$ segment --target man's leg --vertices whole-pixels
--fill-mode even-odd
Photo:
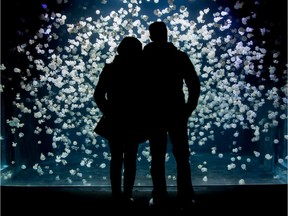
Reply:
[[[190,151],[188,142],[187,125],[185,121],[184,121],[172,127],[170,131],[169,130],[169,135],[173,148],[173,154],[175,158],[177,166],[177,181],[178,197],[180,202],[192,202],[190,201],[194,199],[194,190],[192,184],[191,172],[190,165]]]
[[[165,162],[167,143],[167,135],[166,131],[162,130],[157,130],[159,131],[153,131],[149,139],[150,145],[150,151],[152,159],[151,164],[151,168],[150,170],[152,178],[153,186],[153,190],[152,195],[154,204],[157,205],[161,205],[166,201],[167,197],[166,175],[165,172]]]

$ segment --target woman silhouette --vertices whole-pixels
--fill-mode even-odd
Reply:
[[[111,156],[110,167],[110,178],[112,189],[112,196],[117,203],[121,199],[127,202],[133,201],[132,194],[136,173],[136,160],[139,143],[146,141],[139,136],[143,131],[140,129],[143,115],[142,114],[141,97],[136,93],[138,92],[141,80],[140,72],[141,66],[142,44],[137,38],[128,36],[123,39],[117,48],[118,55],[116,55],[112,63],[105,65],[100,75],[94,94],[95,101],[101,111],[108,121],[109,127],[107,132],[109,135],[108,139]],[[122,169],[122,164],[124,163],[123,194],[121,189]]]

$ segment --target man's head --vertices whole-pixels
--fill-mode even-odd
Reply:
[[[151,24],[150,24],[149,28],[150,38],[152,41],[157,42],[166,42],[167,40],[167,28],[165,23],[163,22],[155,22]]]

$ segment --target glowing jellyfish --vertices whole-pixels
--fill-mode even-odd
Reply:
[[[99,167],[103,169],[104,168],[106,167],[106,164],[104,163],[102,163]]]
[[[95,160],[88,160],[92,158],[111,160],[110,156],[107,150],[107,143],[102,140],[91,131],[100,114],[93,102],[93,89],[98,79],[99,74],[106,63],[113,61],[117,45],[123,36],[133,34],[140,38],[144,45],[149,41],[149,34],[145,26],[151,19],[165,20],[171,27],[170,35],[175,41],[176,46],[187,52],[204,84],[198,107],[188,120],[191,149],[195,143],[200,149],[205,147],[207,143],[215,142],[218,134],[218,130],[231,132],[235,140],[240,139],[241,129],[251,129],[253,136],[250,142],[258,142],[263,135],[279,125],[280,121],[287,121],[287,115],[279,111],[279,107],[284,107],[288,100],[280,94],[288,95],[287,84],[280,89],[261,84],[257,87],[243,79],[247,75],[265,81],[262,72],[267,69],[265,59],[268,50],[256,45],[253,34],[257,31],[264,35],[269,33],[269,29],[263,28],[256,29],[249,27],[250,20],[257,17],[255,13],[245,17],[240,17],[239,26],[234,23],[230,15],[232,9],[219,7],[217,12],[212,8],[202,8],[196,17],[191,18],[186,4],[176,5],[176,1],[169,0],[164,7],[159,8],[159,1],[155,0],[148,4],[154,5],[153,11],[155,15],[149,16],[141,10],[142,1],[121,1],[123,7],[109,12],[97,8],[93,16],[83,17],[73,23],[69,23],[65,14],[53,13],[49,16],[41,16],[48,24],[41,27],[34,37],[17,47],[18,53],[25,53],[28,61],[34,63],[40,78],[29,82],[24,75],[21,79],[21,88],[30,95],[26,102],[21,93],[16,94],[14,106],[19,110],[20,115],[7,120],[7,124],[11,127],[11,132],[21,138],[25,135],[16,129],[24,127],[24,114],[31,115],[37,120],[36,125],[33,129],[35,136],[41,135],[42,129],[48,137],[52,137],[52,147],[54,152],[49,155],[55,162],[65,166],[68,162],[71,152],[80,150],[84,158],[80,157],[79,162],[82,168],[94,166]],[[276,50],[273,54],[273,65],[268,66],[269,78],[272,82],[279,83],[276,66],[280,55]],[[263,115],[263,122],[258,125],[258,110],[270,103],[274,106]],[[149,149],[144,149],[138,157],[138,162],[143,158],[150,162],[151,158]],[[16,66],[12,71],[16,74],[28,73],[31,77],[31,68],[24,69]],[[239,10],[245,6],[243,2],[237,1],[234,5],[234,9]],[[241,148],[235,147],[231,152],[239,154]],[[274,144],[279,144],[281,139],[271,138]],[[57,32],[62,31],[67,32],[67,39]],[[235,168],[235,164],[231,163],[227,166],[229,170]],[[210,148],[213,155],[217,153],[217,148]],[[261,153],[254,151],[254,156],[259,157]],[[69,134],[75,134],[78,139],[71,138]],[[21,144],[12,142],[13,147],[17,147]],[[101,163],[100,168],[106,168],[106,163]],[[68,1],[57,0],[58,5]],[[0,70],[4,71],[6,67],[2,63]],[[218,153],[218,159],[222,158],[224,154]],[[108,4],[107,0],[102,0],[101,4]],[[88,184],[87,180],[83,178],[83,184]],[[265,158],[270,160],[271,156],[267,154]],[[191,155],[199,153],[191,150]],[[67,178],[68,183],[72,183],[72,179]],[[37,59],[31,53],[37,53]],[[37,98],[44,92],[43,98]],[[207,169],[201,164],[201,170]],[[53,121],[53,126],[46,124]],[[1,85],[1,91],[6,88]],[[237,158],[231,158],[232,163]],[[78,170],[78,176],[83,177]],[[60,180],[60,175],[54,178]],[[168,153],[165,161],[169,160]],[[223,31],[224,35],[217,33]],[[57,43],[61,37],[62,42]],[[31,101],[34,105],[30,108]],[[57,45],[53,48],[52,43]],[[215,127],[217,132],[213,133]],[[288,136],[283,136],[287,140]]]
[[[239,185],[245,185],[246,184],[244,179],[240,179],[239,181]]]

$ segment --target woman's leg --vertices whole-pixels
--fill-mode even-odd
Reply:
[[[137,160],[137,156],[139,144],[134,142],[128,142],[125,144],[124,157],[124,198],[131,198],[136,175]]]
[[[122,173],[123,152],[123,148],[120,143],[120,142],[112,140],[109,143],[110,151],[111,155],[110,168],[110,179],[111,183],[112,193],[113,198],[120,198],[122,193],[121,189]]]

